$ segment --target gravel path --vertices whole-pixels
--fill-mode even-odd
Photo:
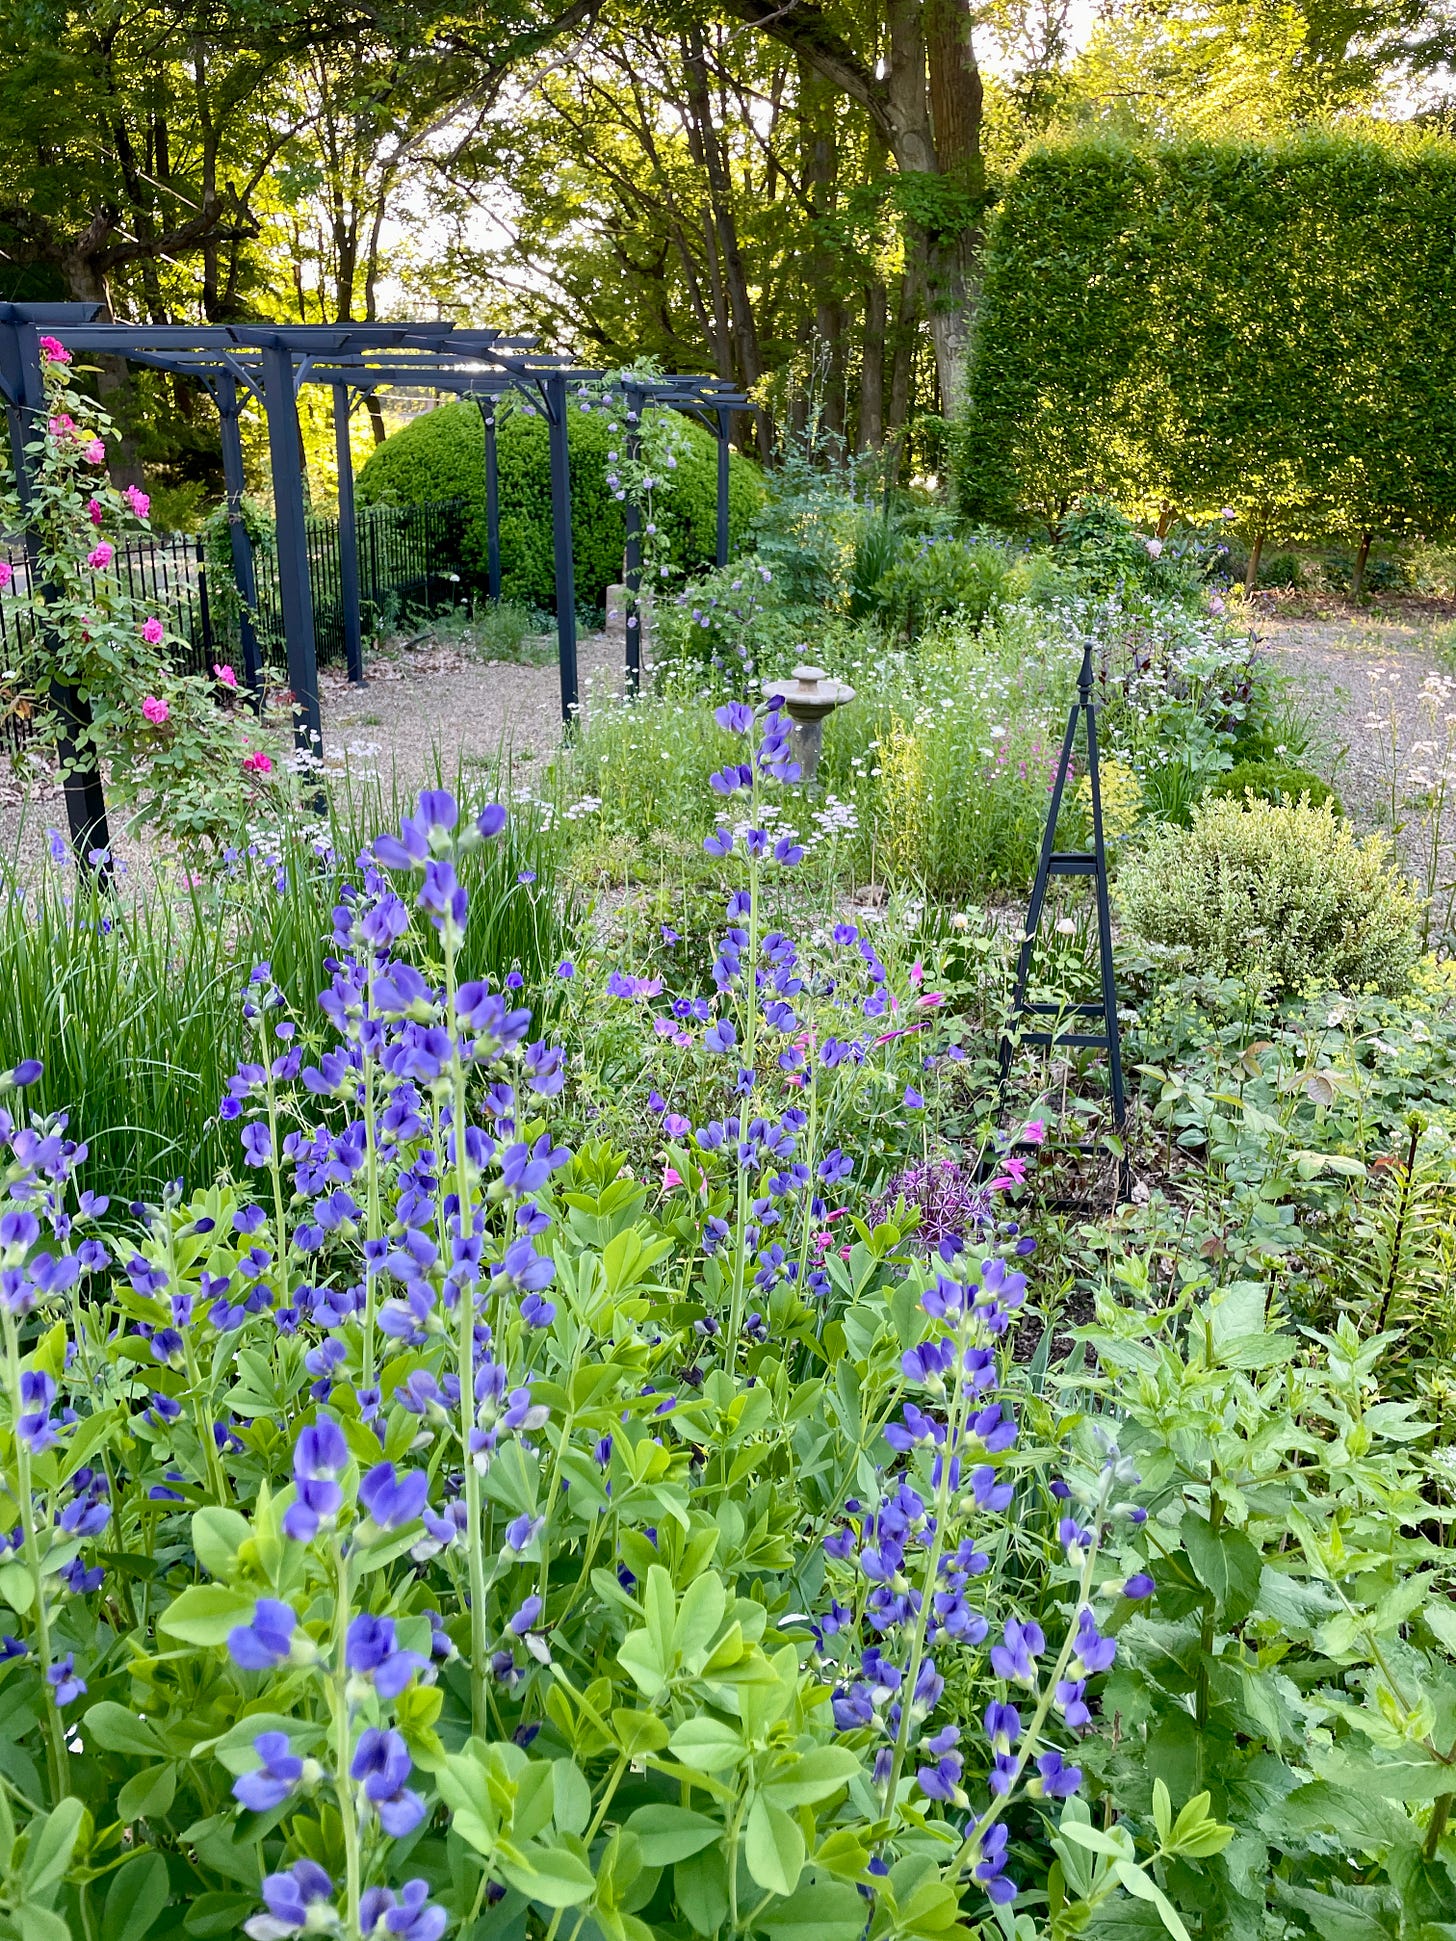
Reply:
[[[447,782],[474,767],[492,770],[504,748],[518,761],[540,760],[559,745],[562,731],[559,675],[553,636],[538,643],[539,661],[488,661],[461,641],[391,641],[367,657],[365,687],[351,687],[341,669],[321,669],[320,696],[326,766],[337,776],[362,780],[378,777],[387,793],[393,782],[403,794],[433,782],[437,766]],[[50,764],[34,756],[19,770],[0,769],[0,875],[27,882],[44,866],[53,840],[47,832],[67,827],[63,797]],[[624,640],[620,631],[583,636],[578,643],[578,670],[582,712],[588,712],[594,694],[620,693],[624,685]],[[126,835],[114,824],[112,843],[127,875],[137,883],[166,868],[165,853],[144,834]],[[287,723],[269,718],[258,740],[281,758],[287,751]]]
[[[1407,868],[1422,882],[1428,881],[1434,853],[1436,884],[1449,886],[1456,878],[1456,679],[1430,651],[1432,621],[1424,616],[1352,612],[1341,617],[1266,617],[1256,629],[1275,667],[1291,678],[1290,706],[1314,731],[1308,763],[1333,780],[1350,815],[1365,828],[1396,828],[1398,846]]]

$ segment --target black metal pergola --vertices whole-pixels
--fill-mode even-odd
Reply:
[[[242,520],[243,470],[240,412],[252,398],[265,413],[274,499],[279,587],[297,747],[308,756],[320,752],[322,727],[306,534],[306,497],[296,398],[302,383],[329,384],[332,393],[339,481],[340,580],[349,678],[364,680],[353,471],[348,426],[352,401],[384,390],[424,390],[475,398],[482,412],[487,510],[487,574],[490,597],[499,599],[501,579],[496,413],[501,398],[514,393],[542,412],[549,434],[554,566],[562,717],[569,722],[579,705],[568,429],[571,404],[597,409],[605,374],[539,349],[533,338],[440,323],[192,326],[98,323],[93,304],[0,304],[0,380],[21,504],[28,504],[32,489],[27,448],[35,418],[46,410],[40,336],[51,333],[73,353],[107,355],[192,380],[208,391],[219,413],[233,570],[242,606],[240,634],[247,686],[261,706],[264,670],[252,617],[256,602],[252,552]],[[716,558],[721,566],[728,557],[729,430],[733,413],[755,409],[745,394],[721,380],[689,375],[626,377],[621,404],[627,449],[634,452],[644,410],[651,404],[670,408],[707,425],[717,441]],[[110,848],[100,770],[82,751],[91,716],[84,697],[55,683],[51,692],[62,726],[60,754],[72,842],[79,859]],[[640,676],[641,533],[636,507],[627,503],[627,682],[634,692]],[[25,537],[34,570],[35,537]]]

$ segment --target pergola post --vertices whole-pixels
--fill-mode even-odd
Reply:
[[[641,604],[642,538],[640,509],[630,496],[625,503],[626,548],[624,573],[627,607],[625,618],[626,682],[629,696],[635,696],[640,690],[641,660]],[[645,393],[642,387],[630,384],[625,387],[624,417],[627,455],[630,462],[635,462],[639,451],[641,420],[645,404]]]
[[[301,457],[292,353],[285,341],[274,339],[261,347],[263,398],[267,414],[271,470],[274,490],[279,584],[287,653],[288,677],[294,700],[295,745],[298,751],[316,759],[321,754],[321,722]]]
[[[548,417],[557,623],[562,719],[569,724],[578,709],[578,680],[566,374],[554,371],[545,376],[542,389]]]
[[[729,553],[729,412],[719,407],[714,413],[717,451],[716,548],[716,565],[720,568],[727,564]]]
[[[501,575],[499,509],[499,485],[496,410],[497,399],[483,397],[478,399],[484,434],[487,531],[487,572],[488,596],[492,603],[498,604],[501,597]]]
[[[331,384],[338,478],[338,524],[341,598],[348,678],[351,684],[365,684],[360,603],[359,569],[351,443],[349,431],[350,403],[348,384],[342,381]]]
[[[110,834],[102,779],[94,747],[86,740],[93,721],[89,702],[75,689],[52,677],[49,694],[59,722],[57,751],[72,849],[77,865],[93,869],[101,883],[110,882]],[[46,403],[38,324],[13,315],[2,325],[7,339],[3,360],[8,391],[7,416],[17,490],[27,516],[34,496],[27,442],[33,428],[45,423]],[[39,550],[36,532],[28,517],[24,537],[30,583],[34,592],[38,581]],[[42,627],[42,643],[53,661],[58,640],[52,628]],[[94,314],[94,306],[64,306],[86,317]]]
[[[240,602],[239,633],[245,680],[254,708],[261,712],[264,701],[264,676],[254,617],[258,600],[252,545],[245,526],[242,505],[245,487],[237,380],[231,371],[224,370],[218,375],[216,396],[219,409],[228,530],[234,581]]]

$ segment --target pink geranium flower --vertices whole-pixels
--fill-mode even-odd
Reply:
[[[154,696],[149,695],[142,700],[141,711],[147,721],[155,725],[161,725],[169,719],[170,711],[166,702]]]
[[[70,364],[72,355],[57,339],[49,335],[41,335],[39,342],[39,349],[44,360],[56,364]]]
[[[224,686],[232,690],[237,689],[237,677],[232,665],[214,664],[213,671],[215,678]]]
[[[151,616],[144,621],[141,628],[141,634],[144,641],[152,645],[160,644],[164,635],[164,630],[162,624],[158,618]]]
[[[114,549],[108,542],[100,541],[87,556],[87,566],[97,570],[103,569],[110,564],[114,556]]]
[[[144,519],[148,516],[150,505],[149,495],[134,485],[128,485],[125,489],[124,496],[134,515],[139,519]]]
[[[272,759],[263,750],[254,750],[244,758],[242,766],[245,771],[262,775],[271,774],[273,767]]]

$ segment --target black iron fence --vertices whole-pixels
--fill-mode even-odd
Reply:
[[[356,513],[361,620],[364,639],[392,627],[410,613],[435,613],[458,603],[475,580],[462,563],[463,503],[457,499],[402,507],[362,507]],[[230,662],[242,678],[238,622],[241,610],[224,535],[221,552],[195,534],[136,537],[117,550],[113,565],[135,600],[159,616],[173,641],[175,663],[182,672],[204,673],[220,662]],[[0,599],[0,746],[19,747],[31,730],[25,706],[7,693],[7,672],[32,662],[39,622],[22,550],[0,551],[12,567],[12,579]],[[345,620],[341,588],[339,521],[318,515],[306,523],[317,663],[323,665],[345,661]],[[275,548],[267,535],[252,544],[257,597],[253,621],[266,672],[271,679],[286,680],[287,659]]]

